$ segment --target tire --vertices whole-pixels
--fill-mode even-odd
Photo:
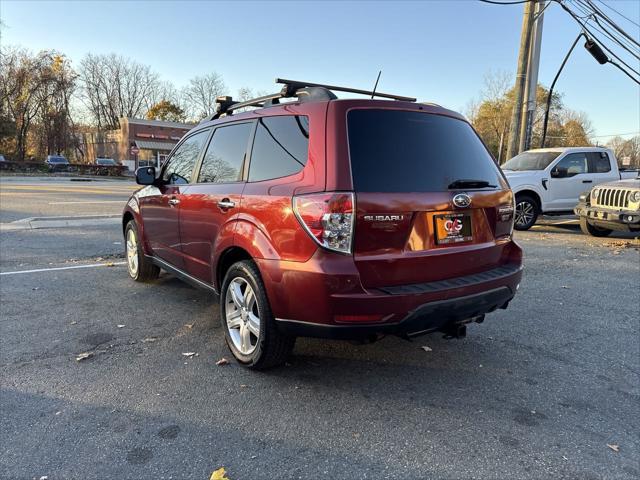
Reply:
[[[590,224],[588,220],[585,216],[580,216],[580,229],[584,234],[589,235],[596,237],[605,237],[612,233],[612,230],[600,227]]]
[[[532,196],[524,194],[524,195],[516,195],[516,202],[514,228],[521,231],[529,230],[536,222],[540,212],[540,208],[537,201]]]
[[[254,262],[249,260],[245,260],[233,264],[226,273],[221,289],[220,302],[220,312],[225,335],[225,339],[229,349],[238,362],[251,369],[262,370],[283,364],[291,353],[295,343],[295,337],[283,334],[277,328],[259,271]]]
[[[160,271],[159,267],[153,264],[151,260],[144,255],[137,228],[135,221],[132,220],[127,223],[125,230],[125,254],[127,262],[127,267],[129,275],[133,280],[140,282],[149,282],[158,278]]]

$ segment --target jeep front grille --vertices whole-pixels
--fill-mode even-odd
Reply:
[[[627,208],[629,204],[629,199],[632,192],[631,190],[615,188],[601,188],[597,199],[592,197],[592,205],[596,206],[612,208]]]

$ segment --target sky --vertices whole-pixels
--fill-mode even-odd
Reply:
[[[418,101],[430,101],[464,113],[470,102],[480,96],[485,75],[492,71],[515,74],[523,11],[523,5],[492,5],[473,0],[285,2],[253,1],[220,2],[206,1],[34,1],[0,0],[0,46],[21,45],[32,50],[55,49],[66,54],[76,66],[86,53],[118,53],[151,66],[162,78],[180,86],[195,76],[214,71],[222,75],[232,95],[241,87],[269,91],[280,90],[272,81],[277,77],[371,89],[381,69],[380,91],[418,97]],[[610,135],[623,134],[627,138],[640,132],[640,87],[611,65],[600,66],[583,48],[578,47],[571,56],[556,86],[568,108],[587,113],[594,127],[595,139],[604,144]],[[555,3],[545,10],[539,81],[548,87],[580,28],[573,19]],[[606,0],[606,4],[640,24],[640,3],[636,0]],[[635,38],[640,38],[640,29],[600,3],[601,8]],[[631,66],[640,67],[639,62],[628,55],[624,57]]]

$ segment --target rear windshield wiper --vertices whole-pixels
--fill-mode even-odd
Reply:
[[[496,188],[497,186],[489,183],[489,182],[484,180],[466,179],[460,179],[454,181],[448,185],[448,189],[469,188]]]

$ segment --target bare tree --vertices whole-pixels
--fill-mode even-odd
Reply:
[[[13,139],[10,146],[16,159],[23,160],[27,154],[28,141],[34,124],[38,123],[37,135],[42,141],[35,140],[36,145],[44,145],[40,150],[49,153],[53,150],[61,151],[66,149],[71,133],[69,129],[69,99],[75,85],[75,76],[64,56],[54,51],[43,51],[35,55],[22,48],[10,47],[0,51],[0,114],[2,118],[3,131],[1,135],[4,149],[9,131]]]
[[[626,140],[620,136],[616,136],[610,139],[606,144],[607,148],[613,150],[616,157],[622,166],[629,168],[636,168],[640,167],[640,135],[637,135],[627,140]],[[622,163],[626,160],[626,164]]]
[[[183,95],[185,100],[187,113],[190,118],[198,120],[215,113],[215,103],[216,97],[223,95],[226,89],[223,79],[219,74],[213,72],[202,76],[197,76],[191,79],[188,84],[183,90]]]
[[[118,120],[122,117],[143,117],[152,102],[151,98],[156,93],[159,84],[158,75],[147,66],[116,54],[100,55],[87,54],[80,63],[80,77],[82,89],[82,98],[91,115],[93,121],[98,128],[111,129],[117,129],[120,125]]]
[[[158,81],[154,89],[150,93],[147,99],[146,98],[147,103],[145,106],[148,111],[154,106],[163,101],[169,102],[185,111],[185,102],[181,91],[177,89],[173,83],[169,81]]]

